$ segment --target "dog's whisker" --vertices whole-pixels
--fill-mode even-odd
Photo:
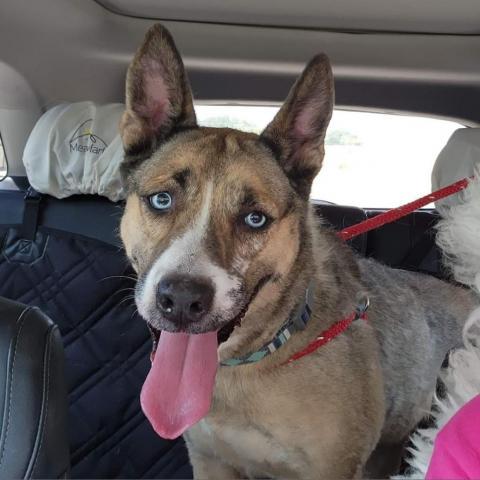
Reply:
[[[136,281],[138,279],[134,276],[120,275],[111,275],[113,276],[108,276],[101,279],[98,281],[103,281],[113,279],[124,279]]]
[[[113,293],[115,294],[119,294],[126,291],[134,292],[135,290],[135,288],[133,287],[126,287],[128,288],[124,288],[119,290]]]
[[[130,302],[134,300],[134,296],[127,296],[119,302],[116,306],[118,307],[127,302]]]

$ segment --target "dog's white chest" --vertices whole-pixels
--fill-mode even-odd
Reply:
[[[195,442],[200,440],[203,448],[209,449],[214,455],[224,459],[238,470],[243,472],[250,477],[256,477],[260,475],[275,476],[277,469],[288,471],[292,460],[291,454],[268,432],[256,426],[249,427],[245,425],[227,424],[222,425],[212,420],[202,419],[192,431],[191,439]]]

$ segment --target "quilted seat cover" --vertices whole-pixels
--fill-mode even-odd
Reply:
[[[133,277],[122,251],[102,242],[62,232],[41,230],[40,235],[44,236],[39,257],[32,263],[16,262],[9,253],[12,246],[12,230],[0,227],[0,295],[39,307],[58,324],[64,341],[69,398],[69,426],[72,478],[188,478],[192,475],[183,441],[168,442],[159,438],[153,431],[140,409],[139,392],[149,367],[150,337],[144,322],[137,316],[133,301]]]

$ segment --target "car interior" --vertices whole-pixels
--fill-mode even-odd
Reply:
[[[150,364],[151,333],[137,313],[132,297],[135,277],[122,248],[118,231],[124,198],[118,193],[119,169],[80,164],[78,134],[88,135],[89,155],[97,148],[113,166],[121,154],[117,128],[124,102],[126,69],[147,28],[159,20],[172,32],[182,54],[198,107],[222,107],[227,124],[230,108],[249,107],[255,117],[255,108],[278,107],[306,62],[321,50],[331,58],[335,80],[336,111],[426,119],[430,122],[451,122],[450,133],[458,129],[472,132],[460,142],[449,143],[449,136],[434,134],[451,166],[479,139],[480,107],[480,5],[474,0],[436,0],[393,2],[378,0],[233,1],[103,0],[3,0],[0,5],[0,278],[0,426],[0,478],[192,478],[192,472],[183,440],[165,441],[156,435],[140,409],[139,393]],[[433,205],[349,241],[358,254],[374,258],[390,266],[448,278],[435,243],[435,224],[440,216]],[[363,189],[404,192],[405,202],[412,200],[408,186],[422,172],[423,195],[430,192],[430,171],[440,150],[435,146],[425,168],[395,156],[396,168],[405,174],[400,178],[375,165],[348,185],[351,202],[340,203],[319,191],[312,201],[321,221],[338,230],[374,216],[392,206],[379,195],[374,205],[354,201]],[[384,121],[385,127],[396,141],[414,154],[418,145]],[[381,155],[386,161],[398,145],[383,142]],[[347,140],[346,153],[356,150],[356,141]],[[346,188],[339,182],[332,187],[339,191]],[[343,144],[332,136],[333,147]],[[420,135],[426,143],[432,137]]]

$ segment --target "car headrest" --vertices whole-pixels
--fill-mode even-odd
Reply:
[[[123,104],[111,104],[100,106],[88,101],[70,104],[61,104],[49,110],[40,118],[29,136],[23,155],[23,161],[31,187],[42,193],[48,194],[60,199],[77,194],[94,194],[108,197],[112,202],[125,198],[119,167],[124,155],[122,144],[118,132],[118,124],[124,108]]]
[[[464,178],[480,174],[480,128],[462,128],[457,130],[452,134],[447,143],[440,153],[437,159],[432,172],[432,192]],[[456,194],[439,201],[435,204],[438,211],[442,215],[453,206],[463,202],[463,192]]]

